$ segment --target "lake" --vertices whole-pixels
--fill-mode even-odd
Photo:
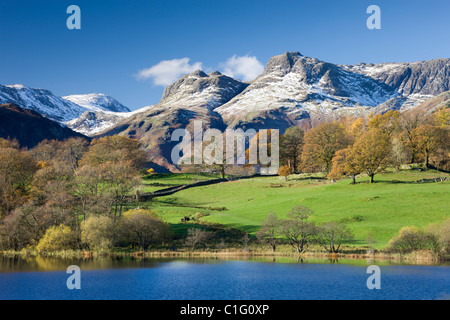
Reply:
[[[0,300],[15,299],[96,299],[203,300],[263,300],[366,299],[450,299],[450,267],[446,265],[393,265],[362,261],[320,261],[310,260],[301,262],[285,260],[280,260],[275,263],[268,260],[243,261],[199,260],[179,260],[116,258],[75,259],[27,258],[10,258],[0,257]],[[65,273],[68,265],[78,265],[81,270],[81,290],[69,290],[65,284],[70,274]],[[368,290],[366,283],[370,274],[366,273],[367,267],[372,264],[379,264],[381,272],[381,289]]]

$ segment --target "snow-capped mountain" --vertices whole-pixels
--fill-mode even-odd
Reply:
[[[204,126],[210,128],[217,128],[222,130],[226,128],[221,116],[213,110],[233,98],[244,90],[248,84],[224,75],[216,71],[207,74],[202,71],[196,71],[182,77],[174,83],[166,88],[159,103],[145,112],[134,115],[122,121],[115,126],[100,135],[106,135],[123,134],[141,141],[149,152],[149,159],[160,165],[167,167],[171,166],[167,160],[170,156],[173,142],[170,141],[171,133],[175,128],[191,128],[193,120],[201,120]]]
[[[374,79],[381,81],[389,86],[405,97],[409,97],[413,95],[430,97],[446,91],[450,90],[450,59],[434,59],[434,60],[414,62],[410,63],[389,63],[371,64],[363,63],[353,66],[341,66],[349,71],[364,74]]]
[[[378,79],[373,78],[361,71],[355,72],[348,66],[341,66],[321,61],[317,59],[303,56],[298,52],[287,52],[281,55],[272,57],[267,64],[263,73],[254,80],[243,92],[215,110],[223,116],[225,122],[232,127],[245,127],[252,126],[265,127],[264,118],[270,118],[269,124],[273,126],[273,119],[278,118],[281,126],[286,127],[312,117],[333,118],[345,113],[358,114],[364,113],[393,98],[401,97],[401,93],[397,89]]]
[[[372,112],[381,113],[391,109],[403,111],[417,106],[427,99],[449,90],[450,72],[450,59],[439,59],[410,63],[360,64],[353,66],[328,63],[314,58],[306,57],[297,52],[287,52],[269,59],[263,73],[251,82],[247,83],[213,72],[208,75],[201,70],[184,76],[166,88],[160,102],[148,111],[131,116],[99,135],[123,134],[140,140],[150,153],[154,162],[169,168],[173,167],[168,160],[173,142],[170,141],[171,132],[177,128],[190,128],[193,120],[202,120],[205,127],[216,128],[277,128],[282,132],[288,127],[294,125],[314,126],[314,119],[333,119],[345,114],[360,115]]]
[[[23,108],[33,110],[46,117],[61,123],[65,123],[79,117],[87,111],[102,112],[130,113],[129,109],[113,98],[104,94],[97,94],[75,95],[64,97],[55,96],[50,90],[32,88],[19,84],[12,85],[0,85],[0,103],[11,103]],[[135,113],[131,113],[129,116]]]
[[[100,93],[93,93],[89,94],[75,95],[65,96],[61,97],[66,100],[70,101],[87,109],[96,112],[101,111],[124,112],[130,112],[129,108],[123,105],[115,99],[107,95]]]
[[[165,89],[161,100],[156,107],[165,109],[180,108],[187,109],[199,107],[203,107],[208,109],[213,110],[228,101],[241,92],[248,86],[248,84],[224,75],[217,71],[207,74],[202,71],[198,70],[181,78]]]
[[[20,107],[32,110],[44,116],[56,121],[63,122],[71,120],[80,116],[80,115],[87,110],[83,107],[70,101],[66,100],[54,95],[50,90],[30,88],[19,84],[0,86],[0,104],[12,103]]]
[[[177,128],[191,128],[194,120],[202,120],[204,127],[223,129],[229,128],[276,128],[283,132],[287,127],[295,125],[313,126],[316,119],[334,119],[344,114],[360,115],[372,112],[382,113],[393,109],[403,111],[416,107],[431,98],[450,90],[450,59],[439,59],[408,63],[396,63],[339,65],[304,56],[297,52],[288,52],[270,58],[262,74],[248,84],[215,71],[208,74],[199,70],[183,76],[165,89],[159,104],[131,112],[116,100],[103,94],[74,95],[61,98],[55,96],[48,90],[28,88],[21,85],[0,86],[0,103],[13,103],[21,107],[28,108],[48,117],[65,123],[73,129],[84,134],[98,136],[120,134],[140,140],[148,151],[151,160],[162,166],[174,168],[169,160],[172,147],[176,142],[171,142],[171,132]]]
[[[92,136],[97,134],[114,126],[125,119],[137,114],[144,112],[148,110],[154,106],[149,106],[133,111],[128,112],[94,111],[85,111],[81,116],[66,123],[68,127],[75,131],[83,134],[88,136]]]

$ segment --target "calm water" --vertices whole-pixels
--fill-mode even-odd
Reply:
[[[0,299],[116,299],[219,300],[251,300],[256,299],[267,300],[340,299],[450,299],[450,266],[381,265],[381,290],[369,290],[366,285],[366,280],[370,275],[366,273],[367,266],[371,263],[359,262],[360,266],[341,263],[277,263],[257,261],[194,261],[172,260],[120,260],[108,259],[86,260],[82,261],[34,258],[24,260],[0,258]],[[67,277],[66,267],[75,263],[81,267],[81,290],[69,290],[66,286]]]

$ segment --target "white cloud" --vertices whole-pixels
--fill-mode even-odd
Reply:
[[[260,74],[264,71],[264,67],[262,63],[254,56],[244,55],[246,56],[240,56],[234,55],[225,62],[220,65],[223,69],[223,73],[231,77],[242,79],[244,81],[249,81],[253,80]]]
[[[189,58],[178,59],[166,60],[162,61],[155,65],[151,67],[146,69],[140,70],[136,76],[139,79],[147,79],[151,78],[154,84],[161,86],[166,86],[171,84],[183,75],[186,74],[191,73],[197,70],[202,69],[202,62],[196,62],[191,65]]]

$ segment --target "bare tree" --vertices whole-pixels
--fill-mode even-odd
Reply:
[[[353,233],[349,230],[347,226],[341,223],[333,222],[329,222],[319,227],[318,237],[318,241],[324,248],[326,250],[330,253],[338,253],[342,244],[352,239],[353,239]]]
[[[281,233],[288,239],[289,243],[295,250],[299,254],[306,251],[310,244],[313,243],[317,233],[317,229],[314,223],[308,221],[309,217],[313,211],[305,206],[298,206],[293,208],[288,214],[288,219],[284,220],[281,225]]]
[[[202,245],[204,249],[206,249],[208,240],[211,238],[211,232],[206,231],[199,228],[192,228],[188,229],[188,235],[186,238],[185,245],[190,246],[192,251],[194,251],[195,247],[198,245]]]
[[[277,238],[280,226],[280,221],[276,215],[272,212],[268,214],[262,224],[262,228],[256,235],[259,241],[269,246],[274,253],[276,250],[276,246],[278,242]]]

